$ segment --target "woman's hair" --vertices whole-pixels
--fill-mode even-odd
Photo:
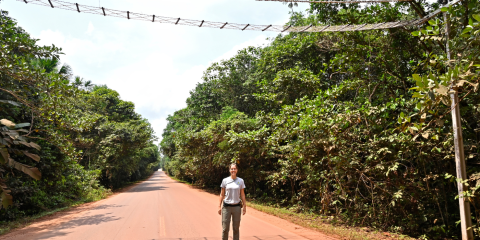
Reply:
[[[229,169],[233,166],[237,167],[238,170],[238,167],[236,163],[231,163],[229,167]]]

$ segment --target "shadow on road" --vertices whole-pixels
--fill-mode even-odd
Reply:
[[[70,230],[76,227],[87,225],[98,225],[102,223],[118,220],[122,218],[111,216],[107,216],[111,213],[106,213],[108,214],[99,214],[88,216],[81,217],[74,220],[72,220],[62,224],[58,227],[52,230],[45,234],[43,234],[37,238],[35,239],[49,239],[55,237],[60,237],[65,236],[69,234],[68,230]]]
[[[160,185],[168,184],[168,182],[165,182],[166,180],[164,176],[160,176],[156,173],[154,176],[144,181],[138,185],[129,190],[123,193],[131,193],[146,192],[164,190],[168,188]]]
[[[102,205],[101,205],[97,207],[96,207],[92,210],[102,210],[112,208],[120,208],[125,206],[125,205],[109,204],[104,204]]]
[[[175,182],[171,181],[169,182],[163,182],[161,183],[162,185],[167,184],[184,184],[180,182]]]
[[[159,186],[146,186],[140,185],[134,188],[129,191],[125,192],[126,193],[134,193],[143,192],[156,191],[163,190],[167,189],[167,187]]]

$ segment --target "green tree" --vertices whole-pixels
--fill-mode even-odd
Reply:
[[[103,196],[108,192],[105,187],[115,187],[147,177],[158,167],[159,157],[158,148],[151,143],[156,139],[150,124],[135,111],[133,103],[121,100],[118,93],[104,86],[94,86],[91,81],[86,81],[79,77],[70,82],[73,71],[67,64],[60,66],[61,49],[54,46],[40,46],[3,10],[0,15],[0,184],[0,196],[2,203],[0,210],[0,222],[16,219],[20,217],[63,206],[73,201],[91,201]]]
[[[192,93],[186,107],[169,116],[160,148],[166,159],[165,169],[176,177],[208,187],[214,187],[224,175],[229,162],[237,162],[244,178],[253,191],[248,191],[248,196],[283,206],[330,216],[345,224],[366,226],[426,238],[454,238],[459,235],[459,228],[455,223],[459,218],[457,195],[454,176],[455,170],[451,123],[449,117],[448,86],[452,79],[457,80],[461,95],[461,110],[470,186],[474,186],[468,194],[475,209],[479,206],[478,187],[478,131],[478,47],[478,1],[471,0],[450,9],[452,25],[450,45],[455,61],[447,61],[445,53],[445,42],[441,15],[432,19],[427,27],[420,29],[404,28],[342,33],[294,33],[276,36],[266,47],[245,49],[232,58],[212,65],[206,72],[203,81]],[[415,19],[441,7],[437,4],[415,1],[383,4],[311,4],[310,15],[293,14],[288,25],[313,25],[360,24]],[[480,212],[476,210],[472,216],[478,221]],[[479,234],[478,227],[474,226],[475,233]]]

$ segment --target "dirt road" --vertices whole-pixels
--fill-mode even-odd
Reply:
[[[217,214],[218,196],[196,189],[171,179],[162,172],[156,172],[151,178],[125,192],[98,202],[86,209],[52,219],[37,222],[23,229],[17,230],[0,237],[1,240],[65,239],[74,240],[86,239],[113,240],[144,240],[161,239],[192,240],[196,239],[209,240],[221,240],[221,217]],[[247,214],[242,217],[240,231],[242,240],[299,240],[312,239],[319,240],[334,239],[324,235],[298,226],[281,219],[259,212],[251,208],[247,208]]]

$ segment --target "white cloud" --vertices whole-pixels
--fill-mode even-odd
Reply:
[[[266,35],[260,35],[252,39],[251,39],[242,43],[240,43],[236,45],[231,49],[215,59],[209,64],[223,60],[225,60],[231,58],[237,54],[239,50],[245,49],[246,48],[250,46],[258,47],[263,46],[271,42],[272,41],[268,40]]]
[[[157,118],[155,119],[148,119],[148,120],[153,128],[154,128],[155,133],[158,138],[158,142],[162,141],[161,140],[163,131],[167,125],[168,122],[167,122],[166,118]]]
[[[118,91],[124,100],[132,101],[136,104],[137,108],[148,109],[155,112],[160,112],[164,109],[180,109],[186,106],[185,101],[190,92],[201,79],[202,72],[206,66],[195,66],[184,72],[179,71],[173,64],[173,61],[167,56],[158,57],[157,54],[153,54],[140,61],[124,67],[116,69],[110,73],[105,82],[109,87]]]
[[[87,35],[91,35],[95,28],[94,27],[92,23],[93,22],[89,22],[88,27],[86,33]]]
[[[39,41],[36,43],[39,45],[50,45],[54,44],[58,46],[60,45],[61,47],[65,41],[65,36],[61,33],[57,31],[53,31],[49,29],[47,30],[41,31],[40,35],[36,38],[39,38]]]
[[[95,83],[102,83],[98,79],[103,79],[105,72],[103,71],[99,71],[102,67],[110,62],[114,62],[120,60],[114,56],[126,48],[125,44],[120,41],[112,41],[112,39],[104,36],[104,34],[93,31],[94,27],[91,23],[89,23],[85,37],[81,38],[65,35],[61,32],[57,30],[53,30],[49,29],[41,31],[37,38],[39,38],[38,45],[54,45],[61,48],[64,54],[61,57],[62,62],[67,63],[73,67],[75,74],[84,76],[89,79],[96,79]],[[93,74],[89,74],[89,72],[94,72]]]

